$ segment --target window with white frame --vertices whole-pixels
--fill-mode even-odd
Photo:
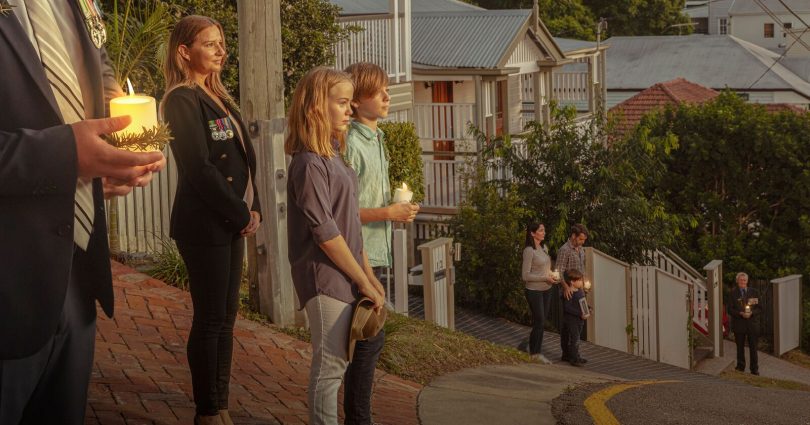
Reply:
[[[718,30],[720,35],[724,35],[728,34],[728,18],[719,18],[718,21]]]

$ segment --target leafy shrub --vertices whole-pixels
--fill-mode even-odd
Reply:
[[[450,228],[455,240],[463,245],[461,260],[457,267],[456,296],[460,304],[498,316],[525,323],[528,321],[528,307],[523,294],[523,285],[520,274],[523,248],[525,219],[528,213],[522,206],[522,201],[512,186],[502,190],[496,185],[486,180],[486,168],[480,164],[469,164],[470,172],[466,183],[469,187],[466,199],[459,208],[459,213],[450,222]]]
[[[424,198],[424,174],[420,143],[413,122],[381,122],[378,127],[385,133],[386,145],[386,150],[389,160],[389,179],[393,190],[404,181],[414,193],[413,202],[421,202]]]
[[[188,286],[188,273],[184,262],[174,242],[169,239],[161,240],[162,248],[155,256],[155,262],[154,266],[147,270],[147,274],[170,285],[181,289],[186,290]]]

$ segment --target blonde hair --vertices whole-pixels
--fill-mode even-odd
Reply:
[[[164,101],[170,92],[180,86],[191,87],[197,85],[191,78],[191,73],[189,62],[182,57],[179,52],[179,46],[184,45],[190,47],[196,40],[199,33],[212,26],[217,26],[224,43],[224,32],[220,23],[213,18],[197,15],[188,15],[179,20],[174,27],[170,36],[167,55],[164,65],[164,72],[166,88],[163,98]],[[232,107],[237,107],[235,102],[221,81],[220,72],[214,72],[206,78],[205,85],[210,91]],[[161,111],[163,105],[161,101]]]
[[[385,70],[379,66],[375,64],[367,62],[360,62],[348,66],[345,70],[346,73],[350,74],[354,84],[355,89],[352,101],[358,104],[362,99],[374,96],[381,90],[389,85],[389,78]],[[356,113],[354,105],[352,105],[352,109]]]
[[[325,157],[332,157],[345,151],[345,145],[344,132],[333,134],[333,127],[329,117],[329,91],[335,86],[341,83],[353,84],[350,76],[341,71],[325,67],[316,67],[309,71],[297,84],[293,95],[288,114],[288,135],[285,141],[285,152],[290,155],[303,151],[309,151]],[[335,137],[339,143],[339,152],[335,152],[332,146],[332,141]]]

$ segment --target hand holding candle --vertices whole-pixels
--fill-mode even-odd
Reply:
[[[403,182],[402,187],[395,189],[393,197],[393,203],[410,203],[413,197],[413,192],[407,188],[407,184]]]
[[[585,291],[589,291],[590,290],[592,285],[590,281],[591,280],[586,279],[585,281],[584,279],[584,287]]]

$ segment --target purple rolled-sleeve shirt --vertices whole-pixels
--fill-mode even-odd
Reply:
[[[310,152],[298,152],[293,155],[289,168],[289,176],[287,184],[288,198],[288,253],[293,281],[301,308],[312,298],[318,295],[325,295],[347,303],[352,303],[357,299],[359,292],[356,284],[331,261],[319,245],[342,235],[358,264],[362,265],[362,226],[359,214],[358,179],[356,174],[339,155],[329,158]]]

